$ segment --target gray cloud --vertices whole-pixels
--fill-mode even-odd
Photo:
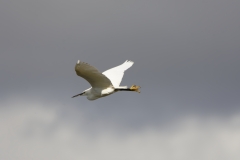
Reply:
[[[34,160],[43,159],[85,159],[89,160],[94,159],[144,159],[148,158],[155,159],[207,159],[218,159],[222,160],[229,159],[239,159],[240,156],[238,151],[240,138],[239,140],[240,129],[238,128],[240,121],[238,112],[228,120],[222,120],[222,118],[214,117],[203,118],[190,115],[184,118],[179,119],[179,121],[171,125],[160,128],[149,126],[139,132],[129,130],[123,134],[114,129],[108,122],[103,124],[99,121],[89,127],[87,123],[88,119],[83,112],[78,112],[78,116],[76,116],[76,110],[70,106],[71,110],[60,104],[55,102],[49,103],[48,108],[45,103],[35,99],[24,103],[21,99],[10,99],[4,102],[4,107],[0,107],[0,126],[2,129],[0,133],[0,159],[16,159]],[[70,112],[64,118],[62,117],[61,112]]]

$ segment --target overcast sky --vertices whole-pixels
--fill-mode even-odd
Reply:
[[[239,149],[240,145],[240,73],[240,0],[234,0],[153,0],[147,1],[139,0],[103,1],[93,0],[0,0],[0,154],[0,159],[11,160],[19,159],[28,160],[38,160],[47,159],[51,160],[80,159],[90,160],[97,159],[103,160],[112,159],[139,160],[143,159],[198,160],[207,159],[229,160],[240,159]],[[141,93],[120,92],[94,101],[88,101],[86,97],[70,98],[90,87],[88,82],[76,75],[74,67],[78,59],[94,66],[102,72],[112,67],[119,65],[128,59],[136,63],[126,72],[121,85],[129,85],[136,84],[141,86]]]

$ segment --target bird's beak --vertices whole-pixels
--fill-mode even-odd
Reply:
[[[85,92],[78,94],[73,96],[72,98],[76,98],[75,97],[83,95]]]

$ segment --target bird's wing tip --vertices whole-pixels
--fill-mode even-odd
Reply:
[[[126,60],[125,63],[134,63],[134,62],[130,60]]]

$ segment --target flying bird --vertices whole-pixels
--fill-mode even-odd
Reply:
[[[105,72],[101,73],[94,67],[86,63],[79,60],[75,66],[75,70],[77,75],[83,78],[89,82],[91,86],[91,88],[87,89],[81,93],[74,96],[72,98],[79,96],[87,96],[88,101],[89,100],[96,100],[96,99],[110,95],[118,91],[134,91],[140,93],[139,88],[140,90],[140,86],[134,85],[133,85],[129,88],[126,86],[120,86],[123,76],[125,71],[132,66],[134,62],[127,60],[122,64],[120,65],[105,71]]]

